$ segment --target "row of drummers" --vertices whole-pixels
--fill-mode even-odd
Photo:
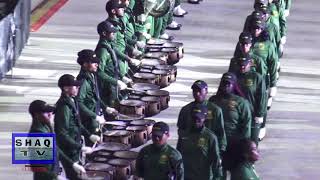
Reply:
[[[174,64],[178,63],[183,56],[183,44],[165,40],[153,39],[146,44],[146,53],[141,60],[141,63],[132,77],[133,82],[123,91],[127,92],[127,98],[120,100],[116,107],[118,114],[107,121],[100,126],[101,138],[102,143],[98,144],[94,144],[93,153],[87,156],[83,162],[86,173],[80,176],[81,179],[113,179],[115,180],[138,179],[134,176],[135,172],[135,161],[138,153],[134,151],[130,151],[131,148],[136,148],[145,144],[151,139],[151,133],[152,127],[155,121],[151,119],[143,119],[146,117],[151,117],[161,112],[169,107],[170,96],[168,91],[161,89],[168,86],[172,83],[176,81],[177,75],[177,68]]]
[[[135,174],[135,164],[138,153],[131,148],[136,148],[145,144],[151,139],[151,133],[152,127],[156,122],[151,119],[146,119],[143,117],[150,117],[155,115],[169,107],[170,96],[168,91],[161,89],[168,86],[172,83],[176,81],[177,73],[177,68],[174,64],[178,63],[183,56],[184,51],[182,43],[174,42],[166,40],[156,39],[151,39],[146,46],[146,53],[142,59],[137,72],[133,74],[131,88],[126,89],[130,91],[127,99],[120,100],[118,109],[119,113],[113,120],[105,122],[101,128],[103,143],[99,144],[94,148],[93,153],[87,156],[85,165],[86,173],[80,178],[85,179],[111,179],[116,180],[139,179]]]

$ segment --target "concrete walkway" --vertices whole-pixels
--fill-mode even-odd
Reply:
[[[289,21],[288,41],[284,57],[282,61],[282,71],[279,84],[279,91],[269,116],[268,135],[260,146],[262,158],[256,165],[258,173],[262,179],[271,180],[314,180],[319,179],[320,173],[318,169],[320,165],[320,147],[318,141],[320,137],[320,89],[319,34],[320,14],[315,0],[307,1],[293,1],[293,7]],[[30,43],[24,50],[13,71],[13,77],[4,79],[0,84],[0,179],[20,180],[32,179],[31,173],[22,170],[23,166],[11,164],[11,132],[28,132],[31,119],[27,111],[28,105],[32,100],[39,99],[45,100],[52,104],[56,102],[60,92],[57,86],[57,80],[62,74],[67,73],[77,75],[79,67],[76,63],[76,53],[82,49],[87,48],[94,49],[98,39],[96,31],[96,25],[107,17],[104,11],[105,1],[85,1],[71,0],[38,31],[31,34]],[[177,137],[175,127],[176,121],[180,108],[192,100],[190,85],[197,79],[202,79],[208,82],[210,94],[214,94],[218,85],[221,74],[226,71],[240,32],[246,17],[252,11],[253,1],[249,0],[241,1],[207,0],[199,5],[182,4],[190,12],[184,19],[176,19],[183,24],[183,30],[173,33],[178,41],[184,41],[186,56],[178,65],[178,77],[177,82],[167,88],[171,94],[170,108],[157,115],[153,119],[167,121],[171,126],[171,137],[170,144],[175,145]]]

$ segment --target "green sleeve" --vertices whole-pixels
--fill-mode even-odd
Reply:
[[[278,74],[277,67],[278,59],[278,55],[275,51],[275,47],[269,42],[269,49],[267,60],[268,71],[270,76],[270,87],[275,87],[277,82],[277,72]]]
[[[236,73],[237,71],[237,63],[235,58],[232,58],[230,61],[228,72],[231,72]]]
[[[258,117],[264,117],[265,113],[266,115],[267,106],[266,108],[267,102],[267,97],[265,81],[261,78],[263,77],[259,75],[257,79],[257,83],[256,97],[257,95],[256,104],[257,107],[255,111],[256,112],[255,116]]]
[[[78,94],[79,106],[80,109],[83,114],[91,119],[95,119],[97,115],[96,114],[96,113],[87,108],[85,100],[86,98],[87,93],[89,88],[91,88],[87,81],[85,80],[81,86]]]
[[[220,107],[217,111],[216,119],[218,123],[218,132],[217,136],[219,141],[218,141],[219,143],[220,151],[225,151],[227,146],[227,142],[224,126],[224,121],[223,114],[221,109]]]
[[[58,146],[56,146],[57,148],[56,149],[58,153],[59,157],[59,160],[63,160],[69,164],[71,166],[72,166],[74,162],[61,150]]]
[[[240,128],[242,132],[239,133],[241,134],[240,138],[248,138],[248,140],[251,136],[251,125],[252,117],[249,102],[247,100],[243,99],[242,98],[241,108],[239,116],[240,116]]]
[[[281,10],[279,12],[279,21],[280,31],[281,37],[286,36],[287,34],[287,25],[286,18],[284,14],[284,12],[285,11]]]
[[[128,56],[121,52],[116,48],[114,49],[116,56],[117,54],[118,59],[119,59],[129,62],[130,60],[130,58]]]
[[[178,118],[177,124],[178,130],[178,134],[179,136],[183,134],[181,133],[188,128],[185,121],[186,121],[186,117],[185,116],[187,112],[186,110],[186,106],[184,106],[180,111]]]
[[[286,1],[286,5],[285,9],[288,10],[292,9],[291,8],[291,6],[292,0],[284,0]]]
[[[81,149],[81,144],[77,142],[71,137],[70,136],[68,132],[70,121],[71,113],[72,113],[70,109],[65,105],[60,108],[57,109],[55,113],[55,132],[59,140],[59,144],[61,144],[64,148],[71,149]]]
[[[174,169],[175,175],[175,180],[184,180],[184,170],[182,158],[181,154],[177,151],[175,152],[173,157],[171,157],[172,161],[172,165]]]
[[[218,142],[216,136],[213,135],[212,137],[213,137],[210,147],[210,150],[209,155],[212,162],[211,166],[214,177],[217,178],[222,177],[223,173],[222,174],[222,169],[220,155],[219,155],[220,153],[218,145]]]
[[[143,178],[144,176],[144,164],[143,159],[144,153],[144,149],[142,149],[139,153],[137,158],[136,161],[136,175],[139,177]]]
[[[98,74],[100,78],[101,78],[107,82],[113,85],[117,85],[117,79],[110,75],[110,73],[105,73],[108,72],[114,72],[109,68],[115,67],[110,65],[113,63],[111,57],[109,53],[106,49],[102,48],[101,48],[96,51],[97,56],[99,57],[101,62],[99,63],[99,67]]]
[[[84,137],[89,138],[91,134],[87,129],[87,128],[84,127],[82,123],[80,123],[80,127],[81,133]]]

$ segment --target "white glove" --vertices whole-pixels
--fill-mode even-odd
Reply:
[[[100,124],[102,124],[106,122],[106,121],[103,116],[96,116],[96,119],[95,120]]]
[[[92,135],[88,138],[94,143],[98,142],[96,141],[101,141],[101,138],[98,136],[96,135]]]
[[[256,117],[254,118],[255,122],[255,123],[259,124],[263,123],[263,117]]]
[[[76,162],[75,164],[74,162],[72,166],[73,168],[77,173],[78,174],[86,173],[86,171],[84,167],[80,165]]]
[[[132,51],[133,56],[141,56],[143,53],[137,49],[135,47]]]
[[[141,61],[136,59],[131,58],[131,63],[135,66],[139,66],[141,63]]]
[[[133,80],[129,78],[124,76],[122,79],[123,82],[127,84],[134,82],[133,81]]]
[[[269,97],[267,103],[267,109],[270,109],[272,104],[273,98],[271,97]]]
[[[277,87],[271,87],[269,91],[269,96],[273,97],[276,96],[277,91]]]
[[[142,49],[145,48],[146,44],[144,41],[137,41],[136,43],[137,47]]]
[[[144,25],[147,30],[151,29],[152,25],[151,23],[147,23]]]
[[[93,151],[91,147],[83,146],[81,149],[82,152],[86,154],[91,154]]]
[[[142,15],[137,16],[138,21],[143,22],[145,22],[147,18],[148,17],[144,14],[140,14]]]
[[[147,2],[152,4],[156,4],[158,2],[155,0],[147,0]]]
[[[142,35],[147,39],[151,39],[153,37],[151,35],[146,32],[143,32]]]
[[[110,114],[115,115],[119,114],[117,110],[113,108],[109,107],[107,107],[106,110],[107,114]]]
[[[284,10],[284,16],[287,17],[290,15],[290,11],[288,10]]]
[[[123,90],[127,88],[127,85],[123,82],[120,80],[119,81],[118,79],[117,84],[120,90]]]
[[[284,52],[284,44],[280,44],[279,46],[279,50],[281,54]]]
[[[285,43],[286,45],[286,39],[287,41],[286,36],[283,36],[281,39],[280,43],[284,45]]]

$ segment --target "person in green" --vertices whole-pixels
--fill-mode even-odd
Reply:
[[[280,58],[280,56],[278,48],[280,44],[281,38],[279,29],[269,20],[271,19],[267,9],[267,6],[265,6],[262,4],[261,3],[258,7],[256,4],[255,9],[256,9],[252,14],[247,17],[243,31],[244,32],[249,32],[253,23],[251,22],[258,20],[264,21],[266,24],[266,30],[268,33],[269,38],[270,40],[273,44],[276,49],[276,51],[279,55]]]
[[[267,96],[265,84],[265,81],[260,74],[256,72],[251,69],[251,56],[247,56],[242,58],[238,58],[238,71],[234,72],[237,78],[238,85],[245,96],[245,98],[249,101],[251,109],[253,119],[251,127],[251,138],[257,145],[259,141],[258,134],[259,136],[260,127],[263,122],[263,118],[267,112],[267,107],[266,109],[267,101]]]
[[[125,24],[125,39],[130,42],[135,47],[131,49],[131,54],[134,55],[134,54],[139,55],[140,52],[136,52],[138,49],[142,51],[141,53],[143,52],[146,45],[145,42],[145,38],[141,38],[144,36],[140,36],[141,32],[141,26],[137,21],[136,23],[136,19],[133,13],[133,8],[135,4],[135,0],[121,0],[121,1],[125,6],[124,14],[123,18],[122,18]]]
[[[286,44],[287,26],[286,18],[284,12],[284,10],[279,3],[278,0],[269,0],[268,10],[270,13],[270,21],[279,29],[281,38],[279,46],[279,53],[280,57],[282,56],[284,49],[284,45]]]
[[[106,106],[114,107],[122,98],[120,91],[127,88],[127,84],[132,82],[132,80],[124,75],[123,78],[120,74],[119,63],[118,59],[114,50],[114,46],[113,42],[115,39],[115,34],[117,30],[109,21],[103,21],[97,25],[97,31],[100,37],[99,41],[96,47],[95,52],[100,61],[97,74],[99,78],[101,86],[100,88],[101,94],[101,99]]]
[[[75,77],[69,74],[65,74],[60,77],[58,81],[58,85],[61,90],[61,95],[59,99],[56,104],[56,107],[54,121],[54,128],[56,135],[57,140],[57,144],[61,151],[64,156],[60,156],[60,160],[65,170],[67,178],[78,180],[77,175],[81,173],[85,173],[85,169],[79,164],[80,153],[90,154],[92,151],[92,147],[83,146],[81,143],[81,135],[85,136],[88,139],[94,143],[100,141],[100,137],[96,135],[90,133],[82,124],[80,119],[79,110],[79,103],[76,97],[79,91],[79,86],[81,85],[81,81],[75,80]]]
[[[141,149],[136,160],[136,170],[137,176],[142,178],[145,180],[166,180],[170,179],[179,180],[184,180],[184,168],[181,154],[175,149],[166,143],[169,137],[170,137],[168,124],[162,122],[158,122],[153,125],[152,132],[152,144],[146,146]]]
[[[196,80],[191,87],[193,91],[193,93],[194,101],[187,104],[187,105],[183,106],[181,110],[180,111],[177,123],[179,136],[190,133],[191,130],[193,125],[193,121],[191,116],[192,110],[192,108],[198,104],[204,104],[208,109],[208,114],[206,117],[205,126],[214,133],[217,137],[219,144],[219,148],[220,152],[225,151],[227,144],[226,137],[224,129],[224,121],[222,112],[221,108],[206,99],[208,92],[208,87],[207,83],[201,80]]]
[[[224,171],[224,176],[226,175],[226,171],[230,171],[230,167],[232,167],[233,160],[230,154],[230,147],[240,139],[251,138],[251,128],[252,116],[249,102],[245,99],[243,94],[237,85],[237,80],[235,75],[231,72],[223,73],[217,93],[208,99],[217,105],[222,109],[224,120],[224,125],[227,141],[227,146],[226,150],[222,155],[222,163]]]
[[[260,180],[260,178],[257,173],[254,166],[254,163],[259,160],[260,156],[259,152],[258,152],[256,144],[252,141],[247,139],[244,139],[239,142],[238,146],[234,146],[236,152],[238,152],[235,161],[236,161],[236,165],[234,169],[232,169],[231,174],[231,180]]]
[[[49,105],[45,102],[41,100],[35,100],[29,104],[29,112],[32,118],[32,123],[30,128],[29,133],[53,133],[53,129],[51,126],[51,120],[53,116],[53,113],[55,109],[54,107]],[[33,179],[36,180],[44,180],[42,179],[51,180],[56,180],[59,172],[59,156],[55,156],[56,160],[53,164],[42,164],[32,165],[31,168],[33,172]],[[57,155],[59,154],[59,150],[56,154]]]
[[[119,60],[120,77],[121,76],[126,76],[129,71],[129,66],[128,62],[134,66],[139,66],[141,62],[138,60],[130,57],[125,53],[127,53],[126,49],[130,46],[132,46],[132,44],[128,44],[129,41],[126,41],[125,34],[126,27],[125,26],[125,22],[123,21],[124,11],[125,5],[123,4],[118,0],[109,0],[106,4],[106,12],[108,13],[108,17],[106,21],[110,22],[117,28],[116,37],[114,42],[115,52]]]
[[[101,99],[100,94],[100,85],[97,83],[101,81],[97,79],[100,77],[96,73],[98,69],[98,64],[100,61],[92,50],[88,49],[84,49],[79,52],[78,53],[77,63],[82,67],[77,77],[77,80],[81,80],[82,84],[80,88],[78,96],[80,112],[80,116],[82,123],[87,130],[92,134],[100,134],[99,124],[103,124],[105,121],[104,115],[111,115],[118,114],[117,110],[113,108],[106,106]],[[92,142],[85,137],[86,145],[91,146]]]
[[[204,123],[207,117],[208,113],[208,107],[204,104],[197,104],[192,107],[190,115],[192,119],[192,127],[188,134],[179,135],[177,146],[177,150],[181,153],[185,170],[185,180],[196,180],[194,179],[203,180],[211,180],[220,179],[222,176],[222,171],[219,147],[217,137],[212,131],[205,127]]]
[[[290,11],[292,2],[292,0],[279,0],[279,2],[281,6],[284,10],[284,16],[287,17],[290,15]]]

